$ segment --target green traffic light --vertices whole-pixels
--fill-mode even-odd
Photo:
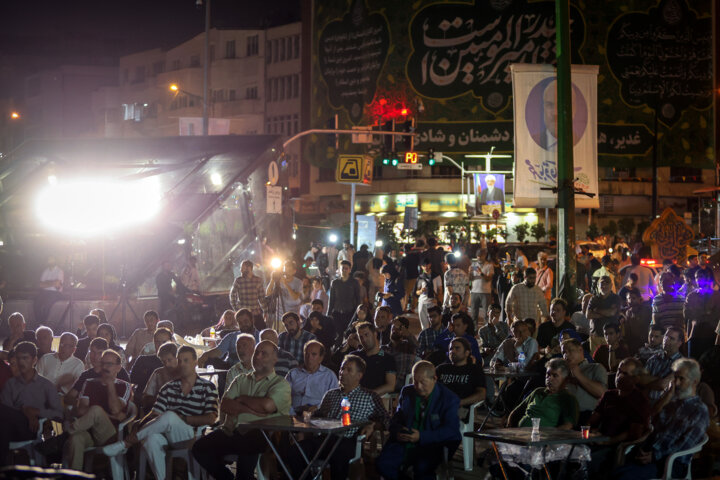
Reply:
[[[429,160],[429,164],[430,166],[434,166],[435,164],[435,160],[434,158],[430,158]]]
[[[397,166],[399,162],[397,158],[393,158],[392,161],[392,166]]]
[[[382,162],[384,166],[385,165],[389,165],[390,161],[388,158],[384,158]]]

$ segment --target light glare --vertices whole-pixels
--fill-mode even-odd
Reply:
[[[278,270],[282,265],[282,260],[278,257],[273,257],[271,260],[271,266],[273,270]]]
[[[218,173],[216,172],[211,174],[211,183],[215,186],[220,186],[222,183],[222,176]]]
[[[122,228],[143,223],[156,215],[160,209],[161,197],[156,179],[148,179],[131,182],[122,182],[105,179],[84,179],[71,182],[58,182],[56,177],[54,185],[48,178],[50,184],[39,193],[36,202],[36,212],[39,218],[48,228],[77,237],[92,236],[116,231]]]
[[[338,238],[339,237],[335,234],[331,234],[330,233],[329,238],[330,243],[334,243],[337,242]]]

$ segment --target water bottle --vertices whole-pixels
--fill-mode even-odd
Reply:
[[[341,402],[341,409],[342,413],[341,418],[343,426],[347,426],[351,424],[350,409],[350,403],[349,399],[346,395]]]
[[[215,339],[216,335],[216,331],[214,327],[214,326],[210,328],[210,337],[213,339]]]
[[[524,352],[520,351],[518,357],[518,371],[524,371],[526,358]]]

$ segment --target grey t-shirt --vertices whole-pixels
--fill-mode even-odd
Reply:
[[[575,383],[570,383],[567,387],[568,392],[574,395],[578,402],[580,412],[594,410],[599,400],[600,399],[593,396],[579,384]],[[590,363],[586,360],[580,363],[579,367],[583,375],[592,380],[599,382],[607,388],[608,378],[606,369],[601,365],[597,363]]]

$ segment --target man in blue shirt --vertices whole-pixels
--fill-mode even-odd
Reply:
[[[458,413],[459,397],[437,381],[435,367],[429,361],[418,361],[413,368],[413,384],[404,387],[398,400],[398,407],[393,417],[390,428],[390,437],[376,461],[376,469],[385,479],[396,480],[402,471],[405,475],[412,471],[412,477],[418,480],[435,478],[435,472],[443,460],[443,449],[448,446],[450,458],[461,441]]]
[[[324,358],[325,350],[323,344],[316,340],[310,340],[304,346],[304,361],[303,366],[295,368],[288,373],[285,378],[290,383],[292,402],[290,410],[291,415],[298,414],[304,411],[315,412],[326,392],[336,387],[338,380],[334,372],[321,364]]]

